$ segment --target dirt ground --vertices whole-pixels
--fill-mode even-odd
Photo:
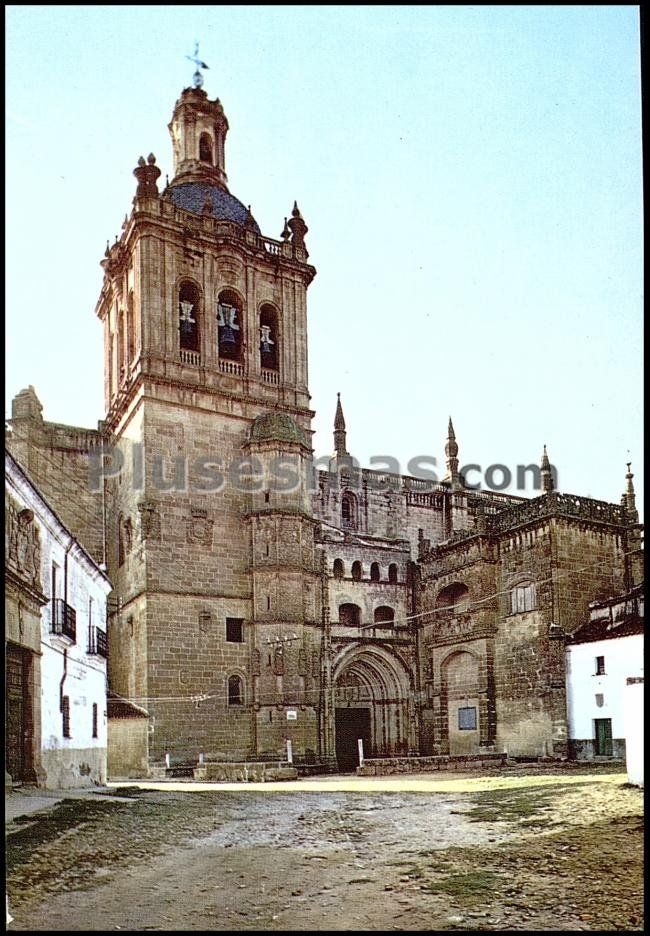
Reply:
[[[7,885],[14,930],[482,930],[642,930],[643,872],[642,791],[628,786],[623,772],[531,772],[489,777],[409,777],[404,792],[395,778],[347,785],[345,793],[326,781],[267,790],[206,785],[190,790],[179,784],[161,789],[120,788],[108,790],[102,800],[65,800],[53,810],[10,824],[7,842]]]

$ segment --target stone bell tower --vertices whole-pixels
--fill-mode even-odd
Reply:
[[[302,473],[293,488],[276,491],[277,459],[293,458],[303,472],[311,451],[311,417],[307,379],[306,291],[314,276],[305,244],[307,227],[296,204],[279,240],[264,237],[250,209],[229,192],[225,167],[225,141],[229,124],[219,99],[213,100],[196,84],[180,93],[169,127],[173,145],[174,176],[161,193],[155,156],[140,158],[134,172],[138,183],[130,212],[101,263],[106,273],[96,311],[104,326],[106,429],[116,449],[105,457],[108,572],[114,584],[109,673],[111,689],[145,707],[152,717],[150,760],[196,761],[199,754],[232,759],[283,754],[287,730],[286,707],[303,706],[291,728],[296,750],[316,748],[315,713],[307,707],[317,699],[312,650],[318,643],[320,573],[314,545],[314,525]]]

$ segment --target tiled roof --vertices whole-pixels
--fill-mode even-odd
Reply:
[[[218,219],[233,221],[243,226],[248,218],[248,210],[240,201],[224,189],[208,182],[187,182],[170,186],[166,193],[177,207],[195,214],[203,214],[205,203],[208,198],[212,204],[212,216]],[[261,235],[261,230],[253,219],[254,230]]]
[[[118,696],[116,693],[109,691],[107,700],[108,704],[108,717],[120,719],[131,718],[148,718],[149,714],[145,709],[133,703]]]
[[[589,621],[576,630],[570,640],[570,644],[578,644],[620,638],[632,635],[644,633],[644,617],[637,613],[631,613],[623,616],[619,620],[603,617]]]

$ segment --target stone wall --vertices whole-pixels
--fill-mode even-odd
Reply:
[[[12,403],[12,417],[6,439],[7,448],[20,464],[62,521],[98,563],[103,562],[103,505],[101,492],[91,492],[88,452],[100,444],[102,438],[99,431],[47,422],[42,419],[42,408],[33,387],[19,393]]]
[[[114,718],[109,715],[108,724],[108,776],[109,780],[128,778],[142,779],[149,776],[149,754],[148,750],[149,722],[148,717],[134,718]]]
[[[362,767],[357,767],[356,772],[357,776],[382,776],[394,774],[415,773],[425,773],[444,770],[456,771],[479,770],[501,766],[506,763],[506,754],[479,753],[474,755],[453,756],[410,757],[398,758],[365,759]]]

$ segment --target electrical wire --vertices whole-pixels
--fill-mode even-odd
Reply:
[[[208,701],[217,699],[225,701],[227,695],[223,692],[216,694],[209,689],[189,696],[172,696],[120,697],[121,701],[143,704],[159,702],[178,702],[199,704]],[[442,613],[454,609],[454,604],[409,616],[401,620],[407,621],[428,614]],[[481,604],[498,596],[511,593],[511,589],[497,591],[478,600],[473,604]],[[277,697],[272,697],[268,701],[257,698],[245,706],[250,708],[256,704],[265,705],[277,705]],[[572,575],[581,574],[588,569],[601,563],[591,563],[581,569],[560,571],[556,574]],[[322,690],[318,687],[310,690],[304,689],[300,691],[300,697],[319,694]],[[369,628],[381,627],[383,623],[393,624],[397,621],[363,625],[355,630],[357,631]],[[539,580],[534,584],[540,584],[557,580],[552,575],[545,579]],[[644,550],[637,548],[623,554],[624,557]],[[297,701],[286,704],[297,705],[304,704]],[[341,690],[347,687],[336,687]],[[510,623],[519,623],[512,620]],[[219,687],[213,686],[214,690]]]

